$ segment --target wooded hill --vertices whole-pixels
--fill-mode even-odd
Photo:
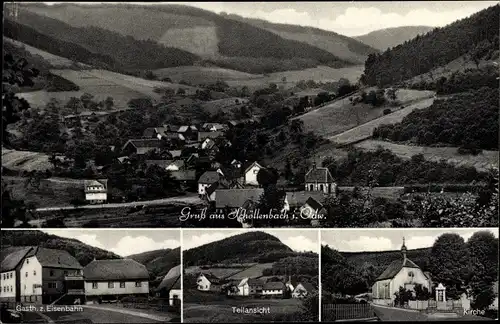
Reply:
[[[376,85],[383,86],[400,82],[427,72],[435,68],[446,64],[464,55],[479,56],[480,58],[498,56],[498,46],[500,5],[496,5],[479,12],[467,18],[459,20],[443,28],[436,28],[425,35],[417,37],[380,54],[370,54],[365,64],[365,69],[362,81],[368,85]]]
[[[184,266],[207,265],[217,263],[249,263],[254,262],[263,263],[274,262],[288,256],[292,256],[296,254],[293,250],[284,244],[277,238],[272,235],[263,232],[255,231],[250,232],[237,235],[187,250],[183,251],[183,262]]]
[[[353,37],[356,39],[374,48],[384,51],[388,49],[396,46],[412,39],[419,35],[425,34],[433,29],[433,27],[425,26],[402,26],[404,27],[387,28],[374,31],[364,35]]]
[[[79,261],[83,267],[95,259],[99,260],[104,259],[121,259],[122,257],[112,252],[88,245],[75,239],[65,238],[35,230],[29,230],[27,231],[2,231],[0,256],[2,260],[7,255],[22,247],[29,246],[33,246],[35,241],[38,246],[46,248],[66,250]],[[127,256],[146,266],[150,274],[151,279],[160,276],[164,276],[171,268],[180,264],[180,248],[169,249],[150,251],[129,256]]]
[[[267,73],[285,70],[294,70],[323,65],[341,67],[361,63],[367,54],[377,51],[353,39],[333,33],[322,31],[330,38],[329,42],[333,44],[340,39],[343,43],[337,51],[335,46],[331,45],[329,50],[312,45],[305,41],[311,37],[294,39],[240,20],[236,20],[201,9],[179,5],[154,5],[142,6],[125,4],[115,5],[104,4],[88,6],[73,4],[61,4],[50,6],[30,3],[20,4],[21,8],[17,21],[55,38],[79,44],[97,53],[108,55],[130,68],[146,68],[150,69],[193,64],[198,58],[195,54],[201,56],[207,63],[253,73]],[[139,43],[142,50],[137,50]]]

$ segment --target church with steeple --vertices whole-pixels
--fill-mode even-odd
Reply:
[[[414,290],[415,285],[420,284],[431,292],[431,279],[429,274],[422,271],[422,269],[407,257],[407,248],[403,237],[403,243],[401,247],[401,258],[392,262],[376,280],[372,288],[373,303],[391,306],[395,298],[395,293],[402,287],[410,291]]]

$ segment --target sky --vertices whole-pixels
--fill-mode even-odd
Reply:
[[[199,246],[224,239],[236,235],[245,233],[251,231],[261,231],[277,237],[283,243],[288,246],[293,250],[298,252],[311,251],[318,253],[319,248],[318,231],[312,229],[290,230],[286,229],[282,230],[253,229],[237,230],[208,230],[183,230],[183,250],[187,250]]]
[[[143,230],[135,230],[97,229],[54,229],[52,230],[42,230],[43,232],[66,238],[70,238],[78,240],[86,244],[113,252],[123,257],[134,254],[149,251],[168,248],[176,248],[180,247],[180,230],[176,229],[172,230],[167,229],[157,230],[153,229]]]
[[[499,235],[499,228],[480,229],[468,228],[463,229],[457,228],[452,229],[357,229],[322,229],[320,234],[322,245],[328,245],[332,248],[342,252],[386,251],[397,250],[401,248],[403,237],[404,237],[406,247],[411,250],[420,248],[431,247],[435,241],[441,234],[448,233],[456,233],[463,237],[466,241],[472,236],[474,232],[485,230],[491,231],[498,239]]]
[[[357,2],[349,2],[163,2],[167,4],[175,3],[193,6],[218,13],[222,12],[236,14],[244,17],[264,19],[274,23],[282,23],[309,26],[331,31],[348,36],[359,36],[375,30],[393,27],[425,25],[435,27],[442,27],[498,3],[494,1],[398,1],[373,2],[369,1]],[[50,4],[57,2],[44,2]]]

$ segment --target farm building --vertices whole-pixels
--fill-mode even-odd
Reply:
[[[205,189],[221,179],[222,175],[216,171],[207,171],[202,174],[198,180],[198,194],[201,196],[205,195]]]
[[[0,289],[0,302],[20,302],[20,286],[21,268],[22,262],[27,254],[32,248],[26,247],[10,253],[5,256],[1,263],[0,268]]]
[[[169,299],[169,305],[174,306],[179,306],[182,299],[181,280],[181,267],[182,266],[178,265],[169,270],[156,290],[157,296]]]
[[[217,277],[211,273],[202,273],[198,276],[197,281],[197,289],[201,291],[220,291],[221,287],[221,282],[220,278]]]
[[[158,151],[164,146],[164,142],[159,139],[131,139],[126,142],[122,148],[122,150],[125,154],[130,155],[132,154],[143,155],[151,151]]]
[[[315,162],[312,168],[306,173],[305,178],[305,191],[315,191],[322,192],[326,194],[336,194],[336,188],[337,186],[331,174],[328,169],[329,168],[323,167],[317,167]]]
[[[298,283],[294,290],[293,289],[292,296],[294,298],[304,298],[311,294],[315,292],[316,290],[312,284],[307,282],[302,282],[304,283]]]
[[[238,295],[243,296],[251,296],[258,295],[262,294],[264,284],[261,280],[254,278],[245,278],[241,280],[241,281],[238,285]]]
[[[50,249],[39,247],[31,247],[23,258],[20,269],[19,284],[20,294],[20,302],[40,304],[49,304],[55,302],[64,297],[65,294],[74,296],[76,298],[84,296],[84,289],[82,271],[82,267],[78,261],[65,250]]]
[[[91,204],[101,204],[107,202],[107,192],[108,188],[107,183],[107,179],[99,179],[97,180],[84,180],[84,184],[85,200]]]
[[[85,281],[85,293],[87,302],[99,302],[103,300],[116,300],[125,296],[148,296],[149,292],[149,273],[145,266],[131,259],[112,259],[110,260],[95,260],[91,262],[83,269],[83,273]]]
[[[407,247],[406,247],[403,238],[403,244],[401,248],[402,259],[393,261],[377,279],[372,288],[373,302],[377,304],[388,305],[392,305],[395,297],[395,294],[401,286],[408,290],[413,290],[415,285],[416,284],[420,284],[431,292],[430,279],[421,269],[421,268],[412,261],[407,258]]]
[[[279,281],[268,282],[264,284],[262,291],[262,295],[265,296],[270,297],[283,298],[287,290],[286,286],[283,282]]]
[[[257,175],[261,169],[264,169],[264,167],[258,163],[254,162],[245,168],[244,174],[245,180],[245,185],[249,185],[258,186],[259,184],[257,180]]]

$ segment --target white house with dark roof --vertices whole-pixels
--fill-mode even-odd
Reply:
[[[149,273],[145,266],[132,259],[111,259],[109,260],[95,260],[89,263],[83,270],[83,274],[85,281],[85,295],[88,302],[98,302],[104,300],[116,300],[125,296],[148,296],[149,292]]]
[[[247,185],[258,186],[259,184],[257,180],[257,175],[261,169],[265,168],[257,162],[254,162],[247,166],[244,171],[245,185]]]
[[[306,173],[305,178],[305,191],[313,191],[322,192],[326,194],[336,194],[336,188],[337,186],[331,174],[328,169],[329,168],[323,167],[317,167],[315,162],[313,163],[313,167]]]
[[[72,295],[76,297],[84,297],[84,291],[82,267],[78,261],[65,250],[51,249],[40,247],[32,247],[23,259],[20,271],[20,301],[25,303],[48,304],[56,301],[65,294]]]
[[[107,197],[108,185],[107,187],[108,179],[98,179],[96,180],[84,180],[84,184],[85,200],[91,204],[101,204],[107,202]]]
[[[403,238],[403,243],[401,250],[403,256],[402,259],[393,261],[377,279],[372,287],[373,302],[377,304],[386,305],[392,305],[395,298],[395,294],[401,286],[408,290],[413,290],[416,284],[420,284],[431,292],[430,280],[418,265],[407,258],[407,250]]]
[[[132,154],[143,155],[151,151],[159,151],[164,145],[163,141],[158,138],[154,139],[132,139],[127,141],[122,148],[122,152],[123,152],[129,155]]]
[[[304,298],[311,294],[313,294],[316,290],[312,284],[313,283],[305,282],[301,282],[296,285],[292,292],[292,298]]]
[[[221,279],[211,273],[200,273],[197,278],[197,289],[201,291],[220,291],[221,285]]]
[[[30,247],[22,247],[18,248],[7,248],[9,249],[13,249],[13,251],[7,254],[3,259],[0,266],[0,302],[20,302],[20,281],[21,273],[20,271],[23,259],[31,249]]]
[[[172,306],[179,306],[182,299],[181,280],[181,266],[179,265],[170,269],[163,279],[159,286],[156,288],[156,292],[159,297],[169,298],[169,304]]]
[[[206,191],[205,191],[207,187],[208,187],[215,183],[221,179],[222,175],[216,171],[207,171],[202,174],[198,180],[198,194],[201,196],[205,195]]]
[[[274,281],[272,282],[268,282],[264,284],[262,291],[262,295],[265,296],[269,297],[282,298],[284,295],[287,289],[286,284],[280,281]]]

